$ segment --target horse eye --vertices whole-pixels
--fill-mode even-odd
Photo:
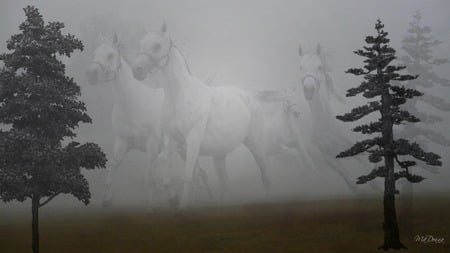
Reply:
[[[155,45],[154,43],[153,50],[155,52],[156,52],[160,50],[161,48],[161,44],[157,43]]]
[[[109,53],[107,56],[108,60],[112,60],[114,56],[114,54],[113,53]]]

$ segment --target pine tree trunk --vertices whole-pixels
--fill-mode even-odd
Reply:
[[[385,170],[385,175],[384,207],[384,220],[383,224],[384,236],[384,244],[378,248],[386,250],[406,248],[400,241],[395,204],[396,181],[394,172],[394,157],[393,148],[394,150],[393,124],[392,115],[390,111],[390,108],[392,104],[392,98],[387,87],[382,96],[382,110],[381,110],[383,125],[382,136],[384,152]],[[379,74],[382,70],[378,70]]]
[[[38,195],[34,195],[32,199],[32,252],[35,253],[39,253],[39,206],[40,198]]]
[[[395,188],[394,165],[394,158],[391,156],[387,156],[385,162],[386,168],[387,168],[385,180],[384,205],[384,220],[383,224],[384,236],[384,244],[379,248],[386,250],[391,249],[399,249],[406,248],[400,241],[395,204]]]

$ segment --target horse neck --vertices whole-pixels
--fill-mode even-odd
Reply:
[[[116,79],[114,82],[113,90],[115,98],[115,101],[122,105],[128,107],[133,106],[137,102],[136,100],[140,92],[137,86],[141,86],[142,84],[135,80],[133,76],[132,70],[128,63],[124,60],[122,56],[120,56],[120,62],[121,66],[117,72]]]
[[[328,98],[324,97],[323,98],[320,94],[311,101],[308,101],[308,103],[310,108],[313,124],[316,126],[324,126],[328,125],[327,122],[329,122],[332,117],[333,117],[331,108],[328,102]]]
[[[163,70],[164,81],[163,88],[164,86],[165,97],[170,100],[175,100],[184,95],[188,89],[192,88],[192,85],[196,85],[192,81],[192,76],[188,68],[186,61],[184,57],[177,47],[173,46],[169,55],[169,61],[167,65]]]

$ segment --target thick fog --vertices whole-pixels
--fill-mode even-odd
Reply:
[[[362,59],[351,52],[364,46],[364,36],[374,34],[374,23],[379,18],[384,22],[386,31],[390,34],[391,44],[402,56],[401,41],[407,33],[408,25],[417,9],[422,13],[422,24],[430,26],[434,37],[444,43],[435,48],[434,55],[450,59],[450,2],[446,0],[423,1],[419,0],[375,1],[344,0],[264,1],[209,0],[187,1],[148,0],[112,1],[101,0],[89,1],[24,1],[2,0],[0,11],[0,52],[6,52],[6,40],[18,31],[18,26],[25,18],[22,8],[30,4],[38,7],[45,21],[60,21],[66,24],[64,31],[74,34],[84,42],[86,50],[74,54],[73,58],[65,60],[68,72],[82,88],[82,98],[94,123],[80,126],[77,138],[82,141],[91,141],[99,144],[111,159],[114,136],[111,123],[111,113],[114,102],[112,87],[108,82],[92,86],[88,84],[86,74],[95,48],[102,43],[99,35],[111,38],[115,32],[128,54],[128,58],[133,58],[137,51],[138,41],[144,36],[146,31],[159,30],[165,21],[167,28],[167,33],[185,56],[192,73],[202,80],[210,80],[212,86],[235,86],[249,91],[294,89],[300,85],[300,58],[298,52],[299,44],[304,52],[315,52],[318,42],[327,58],[336,92],[339,96],[345,96],[346,89],[358,85],[361,79],[343,72],[348,68],[362,66]],[[269,195],[269,200],[282,200],[296,198],[326,198],[359,196],[373,194],[381,196],[381,191],[374,190],[368,185],[357,185],[357,192],[350,191],[342,178],[335,172],[317,155],[313,159],[319,169],[305,168],[304,164],[292,150],[284,151],[270,159],[268,163],[272,188]],[[249,151],[243,145],[228,155],[227,166],[230,178],[229,203],[264,201],[266,197],[258,168]],[[113,177],[112,189],[115,205],[140,206],[145,205],[144,171],[147,167],[146,155],[138,150],[132,150],[126,156]],[[448,194],[450,189],[449,152],[448,148],[430,143],[429,148],[442,156],[443,165],[437,175],[416,168],[417,172],[428,179],[415,186],[414,193],[441,192]],[[101,207],[107,170],[84,171],[89,181],[92,194],[91,207]],[[303,94],[298,94],[299,100],[297,106],[304,135],[321,128],[313,125],[312,114]],[[366,101],[360,98],[345,98],[344,104],[333,98],[328,99],[333,115],[341,114]],[[350,131],[352,125],[332,120],[329,126],[337,130],[332,138],[341,135],[352,143],[362,138]],[[341,162],[347,174],[353,181],[371,167],[361,168],[360,164],[350,158]],[[423,105],[423,110],[438,114],[444,118],[443,122],[427,126],[439,131],[449,137],[450,121],[449,112],[443,113]],[[218,179],[210,158],[201,158],[201,163],[207,172],[213,195],[218,195]],[[69,196],[59,196],[50,203],[49,207],[82,207],[81,203]],[[208,195],[204,188],[194,190],[197,203],[209,203]],[[450,78],[449,65],[444,65],[433,70],[443,78]],[[431,91],[443,98],[450,98],[450,90],[437,86]],[[262,105],[269,116],[281,108],[280,103]],[[16,203],[2,204],[0,210],[7,211],[21,205]],[[183,162],[179,159],[172,163],[182,173]],[[306,148],[314,149],[316,144],[305,141]]]

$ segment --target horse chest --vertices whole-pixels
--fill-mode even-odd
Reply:
[[[186,137],[191,130],[196,124],[206,117],[206,113],[202,107],[199,103],[192,99],[182,101],[178,101],[167,108],[164,114],[165,120],[165,127],[167,131],[173,135]]]

